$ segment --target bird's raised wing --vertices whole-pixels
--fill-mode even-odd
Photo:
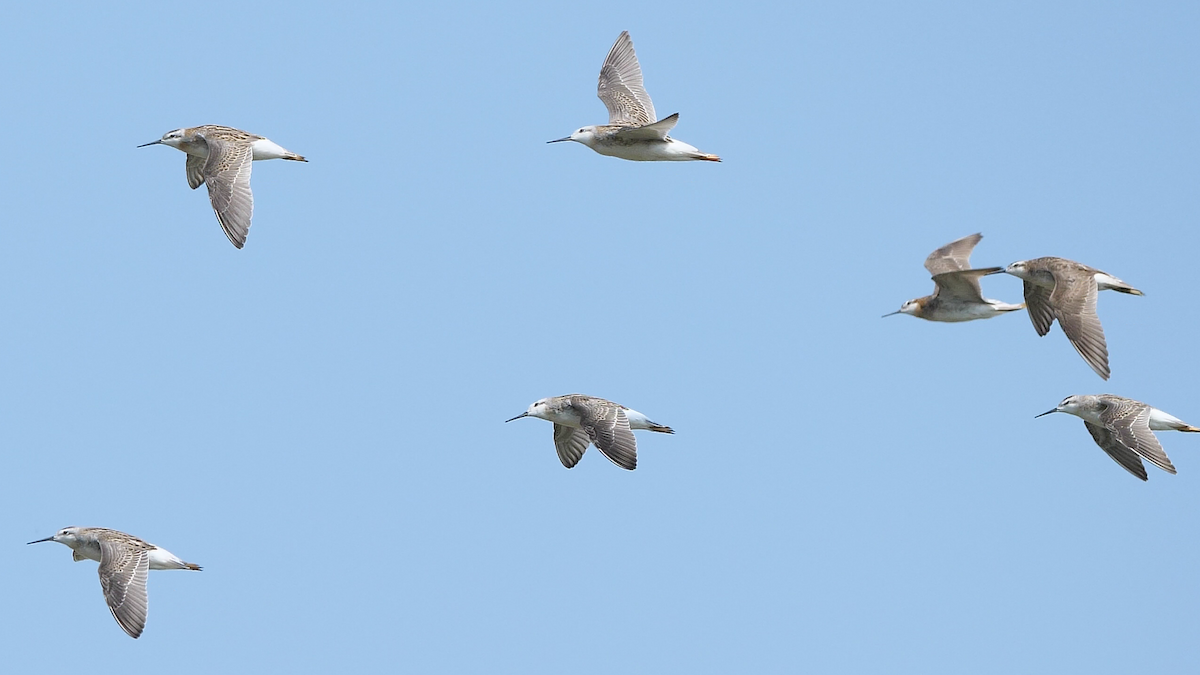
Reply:
[[[925,261],[924,265],[931,275],[937,275],[947,272],[970,270],[969,257],[973,249],[982,237],[981,233],[976,233],[952,242],[932,252]]]
[[[617,39],[610,51],[601,69],[598,84],[598,96],[609,110],[609,124],[628,123],[643,126],[654,123],[656,119],[654,108],[649,95],[644,88],[641,70],[628,31],[623,31]]]

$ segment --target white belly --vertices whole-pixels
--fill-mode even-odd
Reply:
[[[279,159],[290,153],[280,146],[267,139],[263,138],[256,141],[252,144],[253,160]]]
[[[1151,408],[1149,425],[1152,430],[1171,430],[1187,425],[1183,421],[1158,409]]]

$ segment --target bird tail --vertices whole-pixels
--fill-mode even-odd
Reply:
[[[699,160],[718,162],[722,162],[721,161],[720,157],[714,154],[700,153],[695,153],[690,156],[694,159]]]

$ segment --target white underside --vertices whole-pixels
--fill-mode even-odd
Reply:
[[[252,146],[253,156],[253,160],[279,159],[291,154],[293,154],[269,140],[264,138],[254,142]]]
[[[635,161],[689,161],[696,160],[695,154],[701,154],[698,149],[690,145],[674,139],[668,138],[664,141],[649,141],[630,144],[608,143],[598,143],[588,146],[600,154]]]
[[[1152,430],[1173,430],[1180,426],[1186,426],[1186,423],[1179,419],[1158,409],[1151,408],[1149,425]]]
[[[1110,290],[1116,288],[1126,288],[1129,286],[1122,281],[1104,273],[1096,273],[1094,276],[1098,286],[1098,290]]]

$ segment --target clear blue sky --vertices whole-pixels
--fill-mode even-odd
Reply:
[[[1180,473],[1136,481],[1102,453],[1075,417],[1032,418],[1071,393],[1121,393],[1200,424],[1196,266],[1200,209],[1200,10],[1195,3],[657,3],[640,5],[309,3],[74,6],[19,2],[0,25],[5,126],[0,267],[4,319],[0,409],[0,538],[6,589],[0,639],[4,672],[127,673],[132,662],[183,673],[1186,673],[1199,663],[1200,437],[1159,434]],[[881,315],[932,289],[921,261],[935,247],[980,230],[977,266],[1055,254],[1099,267],[1146,291],[1146,297],[1100,296],[1114,377],[1101,382],[1056,328],[1040,339],[1023,313],[955,326]],[[682,113],[674,134],[725,163],[631,163],[548,141],[607,118],[594,86],[604,54],[623,29],[630,30],[658,113]],[[267,136],[311,161],[254,164],[256,209],[247,248],[235,251],[220,231],[204,191],[187,189],[182,152],[144,144],[179,126],[224,124]],[[105,610],[93,562],[75,563],[60,544],[23,545],[67,525],[102,525],[136,534],[206,568],[203,573],[153,572],[146,634],[130,641]],[[677,429],[675,436],[640,433],[638,471],[623,472],[592,449],[573,471],[559,465],[545,421],[502,423],[538,398],[577,391],[619,401]],[[985,278],[987,296],[1019,302],[1019,279]]]

